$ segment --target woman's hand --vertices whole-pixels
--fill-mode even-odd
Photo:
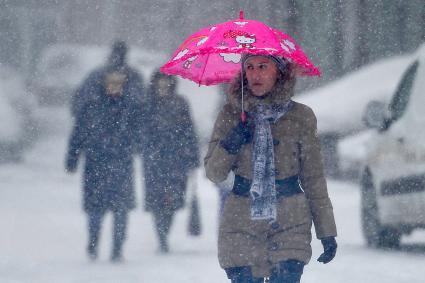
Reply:
[[[65,169],[67,173],[74,173],[76,171],[77,167],[77,165],[78,159],[70,156],[68,156],[66,160]]]
[[[324,248],[324,251],[317,260],[317,261],[321,262],[325,264],[330,262],[335,257],[337,248],[337,244],[335,238],[336,237],[331,236],[330,237],[326,237],[322,239],[321,240],[322,244]]]
[[[232,129],[230,131],[226,137],[220,142],[221,146],[230,154],[235,154],[239,152],[243,145],[251,142],[253,137],[253,127],[249,120],[246,122],[240,122]]]

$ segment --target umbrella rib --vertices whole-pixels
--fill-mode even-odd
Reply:
[[[205,62],[200,78],[198,83],[199,87],[200,87],[202,79],[204,75],[209,58],[210,54],[209,52]]]

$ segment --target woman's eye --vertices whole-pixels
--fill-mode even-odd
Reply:
[[[259,65],[259,68],[262,69],[266,69],[267,67],[267,65],[266,64],[263,64]]]

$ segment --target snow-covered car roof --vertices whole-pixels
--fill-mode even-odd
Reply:
[[[388,103],[397,85],[401,76],[409,64],[413,60],[414,56],[410,55],[405,55],[384,59],[370,65],[366,66],[322,87],[301,94],[294,99],[309,106],[314,110],[318,120],[318,129],[319,133],[337,133],[343,135],[350,134],[366,128],[362,121],[362,116],[366,106],[370,100],[376,100]]]

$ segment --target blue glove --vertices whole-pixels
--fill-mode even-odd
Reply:
[[[220,141],[221,146],[230,154],[235,154],[239,152],[243,145],[251,142],[253,137],[253,128],[251,123],[247,122],[243,122],[241,121],[232,129],[224,139]]]
[[[330,262],[335,257],[337,248],[337,244],[335,238],[336,237],[331,236],[330,237],[326,237],[321,239],[322,244],[324,249],[324,251],[317,260],[317,261],[321,262],[325,264]]]

